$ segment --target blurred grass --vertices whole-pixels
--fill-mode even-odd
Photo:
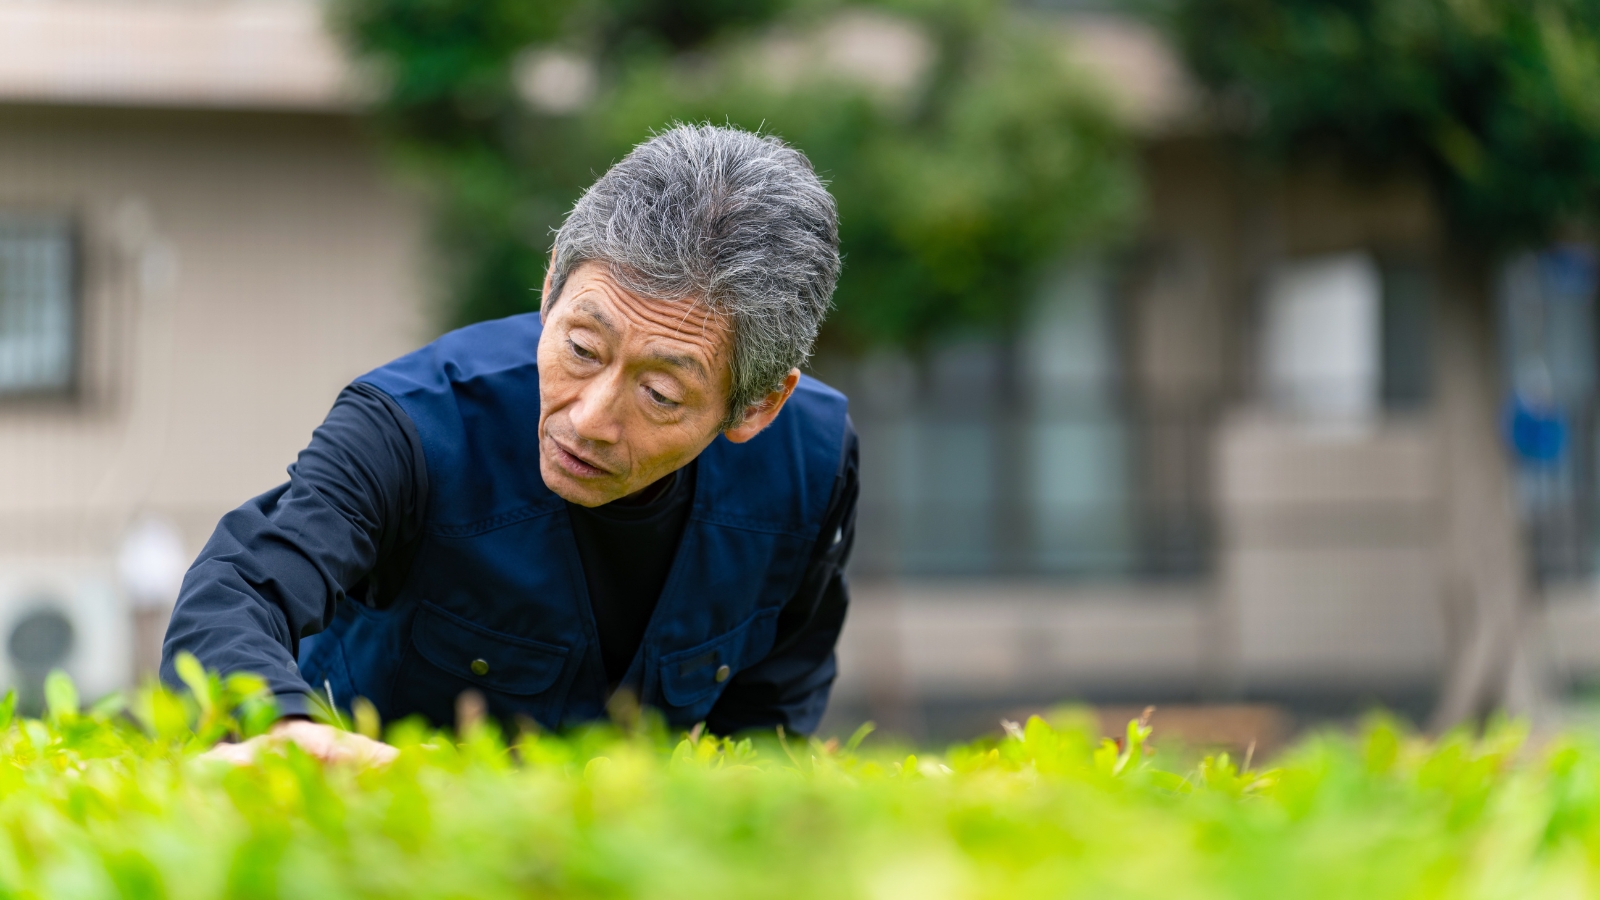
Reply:
[[[385,732],[400,756],[381,770],[322,765],[290,745],[241,768],[198,756],[218,729],[248,732],[263,727],[261,683],[244,676],[217,680],[201,674],[189,695],[142,690],[123,712],[114,699],[82,712],[63,677],[56,679],[44,719],[0,719],[0,893],[16,897],[951,897],[1508,897],[1592,895],[1600,846],[1600,744],[1576,734],[1532,748],[1516,723],[1498,723],[1479,739],[1461,733],[1428,742],[1377,716],[1357,735],[1316,735],[1283,754],[1271,770],[1246,770],[1224,755],[1180,767],[1146,751],[1151,731],[1135,720],[1116,741],[1098,739],[1093,717],[1069,714],[1008,725],[1004,734],[932,753],[877,746],[864,730],[848,741],[668,734],[645,716],[629,730],[602,724],[561,735],[526,733],[508,743],[490,722],[456,737],[403,721]]]

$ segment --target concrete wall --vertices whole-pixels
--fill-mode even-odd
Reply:
[[[1191,700],[1210,696],[1216,668],[1215,601],[1207,584],[1034,584],[993,581],[902,582],[874,581],[853,586],[851,614],[838,648],[840,675],[823,731],[849,730],[866,717],[890,731],[937,736],[963,735],[994,727],[1000,714],[1072,700],[1153,701]]]
[[[356,122],[341,116],[0,107],[0,209],[66,211],[80,226],[81,387],[71,396],[0,400],[0,640],[18,598],[41,592],[102,598],[100,621],[122,617],[110,563],[125,528],[140,513],[156,512],[180,526],[188,553],[197,552],[221,513],[278,482],[342,386],[358,374],[422,343],[430,335],[420,260],[422,220],[414,204],[391,190]],[[129,673],[125,651],[120,659],[80,657],[91,692]]]
[[[1356,432],[1320,431],[1303,423],[1258,415],[1236,415],[1219,430],[1217,489],[1222,529],[1218,560],[1228,669],[1223,677],[1233,690],[1258,695],[1302,692],[1427,691],[1437,686],[1446,659],[1448,625],[1440,566],[1440,470],[1431,429],[1423,422],[1389,422]]]
[[[1074,700],[1139,707],[1259,700],[1278,702],[1310,717],[1353,716],[1380,702],[1420,719],[1428,715],[1444,675],[1442,663],[1460,623],[1430,602],[1439,600],[1438,585],[1425,563],[1402,544],[1376,563],[1360,550],[1298,553],[1256,583],[1269,591],[1241,590],[1242,603],[1262,615],[1241,629],[1218,588],[1206,582],[1182,585],[1137,584],[1033,585],[998,582],[870,582],[854,586],[851,615],[838,648],[839,674],[822,734],[848,733],[867,718],[889,732],[939,738],[963,737],[997,728],[998,721]],[[1551,588],[1531,625],[1530,641],[1539,651],[1544,676],[1556,687],[1600,685],[1600,588],[1588,583]],[[1277,596],[1295,578],[1321,581],[1315,588]]]

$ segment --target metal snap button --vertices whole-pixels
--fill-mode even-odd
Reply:
[[[718,684],[727,680],[731,673],[731,668],[727,665],[721,665],[715,672],[714,679]]]
[[[489,665],[486,660],[479,658],[473,660],[470,664],[470,669],[475,675],[482,676],[486,675],[489,671]]]

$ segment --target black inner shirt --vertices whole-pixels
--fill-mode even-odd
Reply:
[[[666,477],[672,481],[641,502],[622,500],[592,508],[566,503],[586,579],[606,675],[613,688],[622,681],[637,651],[666,581],[692,505],[696,462]]]

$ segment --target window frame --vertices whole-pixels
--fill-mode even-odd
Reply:
[[[66,298],[68,354],[66,379],[59,383],[10,388],[0,385],[0,409],[46,405],[76,404],[83,395],[85,340],[85,268],[84,230],[81,216],[71,209],[54,206],[39,206],[0,203],[0,220],[42,221],[61,224],[64,235],[67,256],[66,275]]]

